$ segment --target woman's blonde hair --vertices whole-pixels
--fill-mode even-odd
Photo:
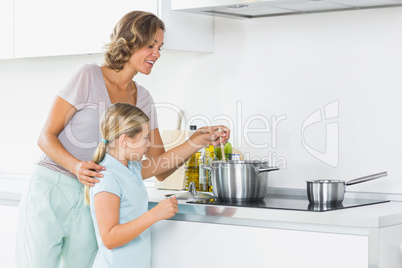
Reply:
[[[133,105],[125,103],[116,103],[109,106],[105,112],[101,120],[100,131],[102,139],[95,151],[93,158],[93,160],[97,165],[102,161],[105,156],[108,145],[108,143],[117,139],[122,135],[126,135],[132,138],[143,131],[142,124],[151,122],[150,121],[149,117],[140,109]],[[85,186],[85,203],[90,204],[89,191],[89,186]]]
[[[151,45],[154,41],[158,30],[165,31],[165,26],[162,20],[161,20],[156,16],[154,14],[142,11],[133,11],[123,16],[116,25],[113,32],[110,37],[111,38],[111,42],[105,46],[104,65],[105,66],[116,71],[122,70],[124,65],[129,59],[133,52],[145,46]]]

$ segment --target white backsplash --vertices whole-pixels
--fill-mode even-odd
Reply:
[[[211,54],[176,51],[162,51],[162,58],[156,63],[152,74],[148,76],[138,75],[137,80],[149,90],[157,103],[168,103],[180,107],[184,112],[187,124],[194,122],[201,127],[207,121],[226,124],[232,127],[232,145],[252,157],[264,158],[282,167],[280,171],[270,173],[269,185],[274,187],[305,188],[306,179],[334,177],[347,180],[377,172],[388,171],[389,177],[366,183],[348,187],[348,191],[356,191],[402,193],[402,174],[399,163],[402,159],[402,126],[401,121],[402,107],[398,98],[402,85],[400,77],[402,57],[402,8],[381,9],[266,18],[247,20],[215,18],[215,52]],[[37,138],[46,117],[55,93],[71,71],[81,63],[102,62],[101,55],[44,58],[0,61],[1,106],[0,172],[29,172],[40,152],[36,145]],[[165,121],[160,125],[166,128],[171,127]],[[171,122],[175,127],[176,118]]]

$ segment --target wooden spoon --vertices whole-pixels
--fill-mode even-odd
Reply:
[[[224,146],[222,142],[222,137],[219,137],[220,141],[221,152],[222,156],[222,161],[225,162],[226,162],[225,152],[224,150]],[[223,132],[221,128],[219,128],[219,132]]]

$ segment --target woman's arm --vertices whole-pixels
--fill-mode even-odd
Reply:
[[[223,126],[215,126],[211,127],[203,127],[199,129],[191,136],[189,140],[178,146],[170,150],[159,155],[155,155],[152,159],[147,159],[142,161],[142,174],[143,180],[156,175],[159,181],[159,175],[168,172],[173,171],[179,167],[193,154],[203,147],[210,145],[215,145],[219,144],[219,137],[223,138],[222,142],[225,143],[228,139],[230,134],[230,130]],[[224,132],[216,132],[220,127]]]
[[[164,153],[165,153],[165,150],[163,142],[158,128],[152,130],[149,136],[151,140],[151,145],[148,150],[146,154],[147,160],[144,161],[151,161],[155,162],[158,157]],[[162,181],[176,170],[177,169],[173,169],[171,170],[163,173],[156,176],[155,177],[160,181]],[[146,163],[143,163],[143,165],[147,166],[150,164]]]
[[[119,224],[120,203],[120,199],[117,195],[107,192],[100,192],[94,196],[94,203],[96,218],[101,238],[105,246],[109,249],[113,249],[121,246],[131,241],[137,237],[154,223],[160,220],[167,219],[175,215],[178,211],[178,203],[175,198],[171,198],[163,200],[156,206],[139,217],[131,221],[124,224]]]
[[[146,154],[147,159],[142,162],[143,166],[149,166],[149,161],[153,162],[157,161],[158,157],[166,152],[165,151],[165,150],[163,142],[158,128],[152,130],[149,136],[151,140],[151,145],[148,150]],[[172,168],[168,171],[164,172],[161,174],[155,176],[159,181],[163,181],[165,179],[175,171],[180,166]]]
[[[58,136],[68,123],[76,112],[76,108],[62,98],[57,96],[52,106],[47,119],[38,139],[38,145],[42,151],[54,161],[76,175],[80,182],[88,186],[92,186],[99,180],[91,177],[102,177],[102,174],[97,172],[103,169],[103,167],[98,165],[91,161],[81,161],[70,154],[61,143]]]

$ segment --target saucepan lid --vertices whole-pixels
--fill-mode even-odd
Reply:
[[[188,191],[180,194],[169,194],[164,196],[169,197],[177,196],[176,197],[177,200],[196,201],[200,201],[205,200],[215,199],[215,197],[213,195],[205,193],[198,192],[196,191],[196,187],[194,182],[190,182]]]

